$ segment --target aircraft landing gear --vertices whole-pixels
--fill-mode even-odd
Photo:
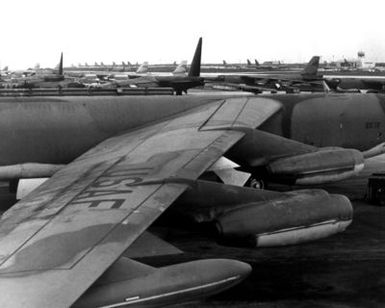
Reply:
[[[256,189],[265,189],[267,185],[267,182],[261,178],[257,178],[252,176],[246,183],[245,186],[248,187]]]

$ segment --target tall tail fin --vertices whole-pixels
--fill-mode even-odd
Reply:
[[[191,77],[198,77],[200,76],[201,62],[202,41],[202,37],[200,37],[196,48],[189,72],[188,76]]]
[[[226,66],[227,64],[227,63],[224,59],[223,61],[223,65]]]
[[[258,61],[256,60],[258,59],[254,59],[256,67],[257,66],[259,66],[260,65]]]
[[[62,76],[63,74],[63,52],[61,52],[60,60],[58,66],[58,75]]]
[[[148,62],[144,62],[137,70],[136,73],[140,74],[139,73],[143,74],[148,73]]]
[[[317,75],[319,64],[320,57],[318,56],[313,56],[304,69],[302,73],[302,75],[313,76]]]
[[[187,70],[187,61],[181,61],[181,62],[177,67],[172,73],[175,75],[177,75],[186,74]]]
[[[250,66],[252,65],[249,59],[247,59],[247,65]]]

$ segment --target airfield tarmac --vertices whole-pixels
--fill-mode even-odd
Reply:
[[[181,231],[167,231],[165,239],[185,252],[181,255],[158,257],[138,260],[157,266],[203,258],[233,258],[249,263],[253,268],[252,274],[237,287],[202,301],[176,306],[185,308],[194,307],[258,307],[262,308],[303,307],[385,307],[385,207],[369,205],[364,199],[368,175],[381,170],[385,171],[385,154],[369,160],[359,177],[322,187],[330,192],[346,194],[352,201],[354,209],[353,224],[343,233],[309,244],[278,248],[265,248],[261,249],[239,248],[220,246],[200,233],[192,234]],[[15,202],[14,195],[9,193],[6,183],[0,186],[0,210],[4,210]]]

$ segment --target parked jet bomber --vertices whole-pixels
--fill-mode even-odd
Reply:
[[[324,238],[344,231],[352,222],[353,210],[350,200],[344,196],[308,187],[345,179],[357,175],[363,168],[368,158],[385,153],[385,96],[378,94],[323,93],[232,96],[214,93],[178,96],[66,96],[61,93],[57,96],[39,97],[0,97],[0,180],[9,182],[16,190],[19,201],[0,217],[0,307],[85,307],[162,306],[202,298],[225,290],[243,281],[253,269],[246,263],[228,259],[198,260],[160,267],[150,266],[133,259],[179,253],[179,249],[150,233],[149,228],[160,219],[165,219],[171,228],[174,222],[186,221],[208,233],[210,239],[217,240],[219,245],[246,246],[252,249],[300,244]],[[171,87],[178,95],[194,86],[203,86],[205,80],[200,75],[202,40],[200,37],[187,77],[183,64],[176,70],[179,74],[165,77],[139,72],[121,80],[105,77],[104,87],[146,87],[150,84],[159,87]],[[317,74],[319,57],[314,57],[302,73],[267,77],[272,82],[288,88],[307,85],[325,88],[323,77]],[[4,87],[13,83],[30,88],[45,86],[61,87],[88,77],[67,77],[63,69],[63,54],[57,71],[47,75],[37,74],[23,79],[3,82]],[[244,90],[269,89],[262,76],[236,74],[223,77],[222,82],[241,85],[247,81]],[[269,190],[272,183],[303,185],[303,189],[284,192]]]

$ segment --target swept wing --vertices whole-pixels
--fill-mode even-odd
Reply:
[[[0,222],[0,307],[68,307],[101,276],[104,272],[188,186],[191,181],[196,179],[245,134],[235,127],[257,127],[280,108],[280,104],[268,99],[237,98],[214,102],[168,120],[108,139],[86,153],[59,171],[50,179],[5,213]]]

